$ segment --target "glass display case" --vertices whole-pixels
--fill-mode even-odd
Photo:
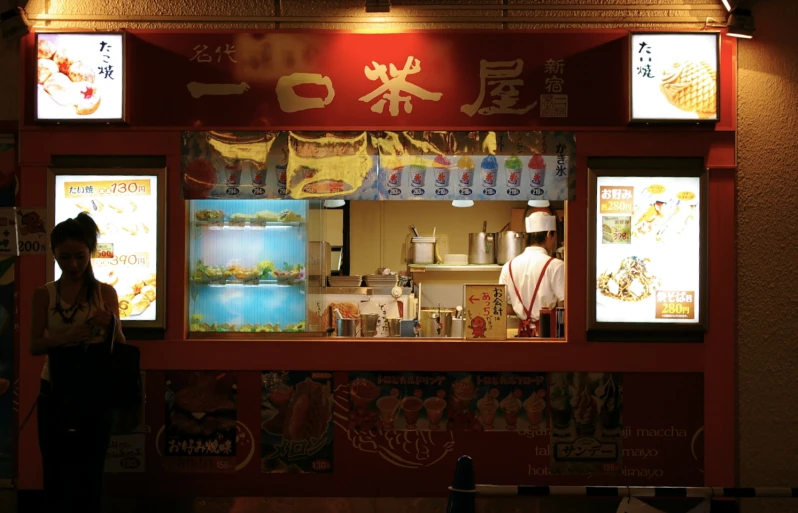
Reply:
[[[307,287],[309,280],[308,265],[314,266],[318,259],[310,258],[313,251],[319,252],[322,245],[309,241],[309,233],[315,233],[321,224],[322,212],[313,202],[301,200],[190,200],[189,205],[189,235],[188,246],[189,270],[189,335],[193,337],[214,336],[224,333],[247,334],[305,333],[308,306]],[[312,278],[322,286],[323,280],[317,275]]]

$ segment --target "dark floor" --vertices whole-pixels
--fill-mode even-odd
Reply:
[[[106,509],[107,513],[446,513],[447,500],[422,498],[279,498],[239,497],[235,498],[171,498],[167,499],[147,498],[108,498]],[[476,513],[617,513],[620,499],[544,498],[512,498],[477,499]],[[27,491],[19,493],[0,490],[0,513],[42,513],[41,493]],[[699,503],[693,501],[670,500],[654,504],[656,509],[639,513],[687,513]],[[711,513],[733,513],[737,511],[734,502],[714,502]]]

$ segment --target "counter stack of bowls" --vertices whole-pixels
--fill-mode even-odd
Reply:
[[[386,275],[374,274],[370,274],[365,277],[367,287],[376,288],[392,288],[396,286],[398,282],[398,276],[395,274]]]
[[[328,280],[329,286],[334,287],[348,288],[359,287],[361,286],[362,276],[358,275],[353,276],[328,276]]]

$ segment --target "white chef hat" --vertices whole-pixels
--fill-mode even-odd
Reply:
[[[544,212],[534,212],[525,218],[525,224],[526,232],[529,233],[541,232],[556,231],[556,219],[555,217]]]

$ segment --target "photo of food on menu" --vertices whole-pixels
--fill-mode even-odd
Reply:
[[[596,221],[596,321],[601,322],[698,324],[699,320],[700,258],[701,245],[700,216],[700,177],[623,177],[598,176],[597,180]]]
[[[394,431],[522,431],[546,429],[546,375],[537,373],[470,373],[464,372],[436,373],[414,372],[372,373],[356,372],[350,374],[350,401],[349,429],[375,432]]]
[[[131,175],[63,175],[55,175],[55,223],[74,217],[83,212],[88,213],[99,227],[98,250],[92,259],[92,266],[97,279],[114,287],[118,295],[120,320],[126,321],[156,321],[157,279],[158,213],[157,176]],[[60,269],[54,264],[56,280],[60,275]]]
[[[261,469],[263,473],[319,473],[332,471],[333,454],[332,391],[333,383],[332,372],[291,371],[263,371],[262,376],[261,409]]]
[[[235,470],[235,464],[237,433],[237,381],[235,373],[219,371],[167,371],[165,377],[166,388],[165,405],[166,420],[163,453],[165,458],[179,457],[186,458],[207,458],[211,461],[219,460],[220,465],[210,465],[206,470],[231,472]]]
[[[124,52],[122,35],[110,33],[37,33],[37,120],[122,120],[124,116]]]
[[[551,474],[616,474],[620,472],[623,434],[623,389],[621,373],[581,373],[550,373],[549,378],[549,400],[551,419],[550,428],[551,446]]]

